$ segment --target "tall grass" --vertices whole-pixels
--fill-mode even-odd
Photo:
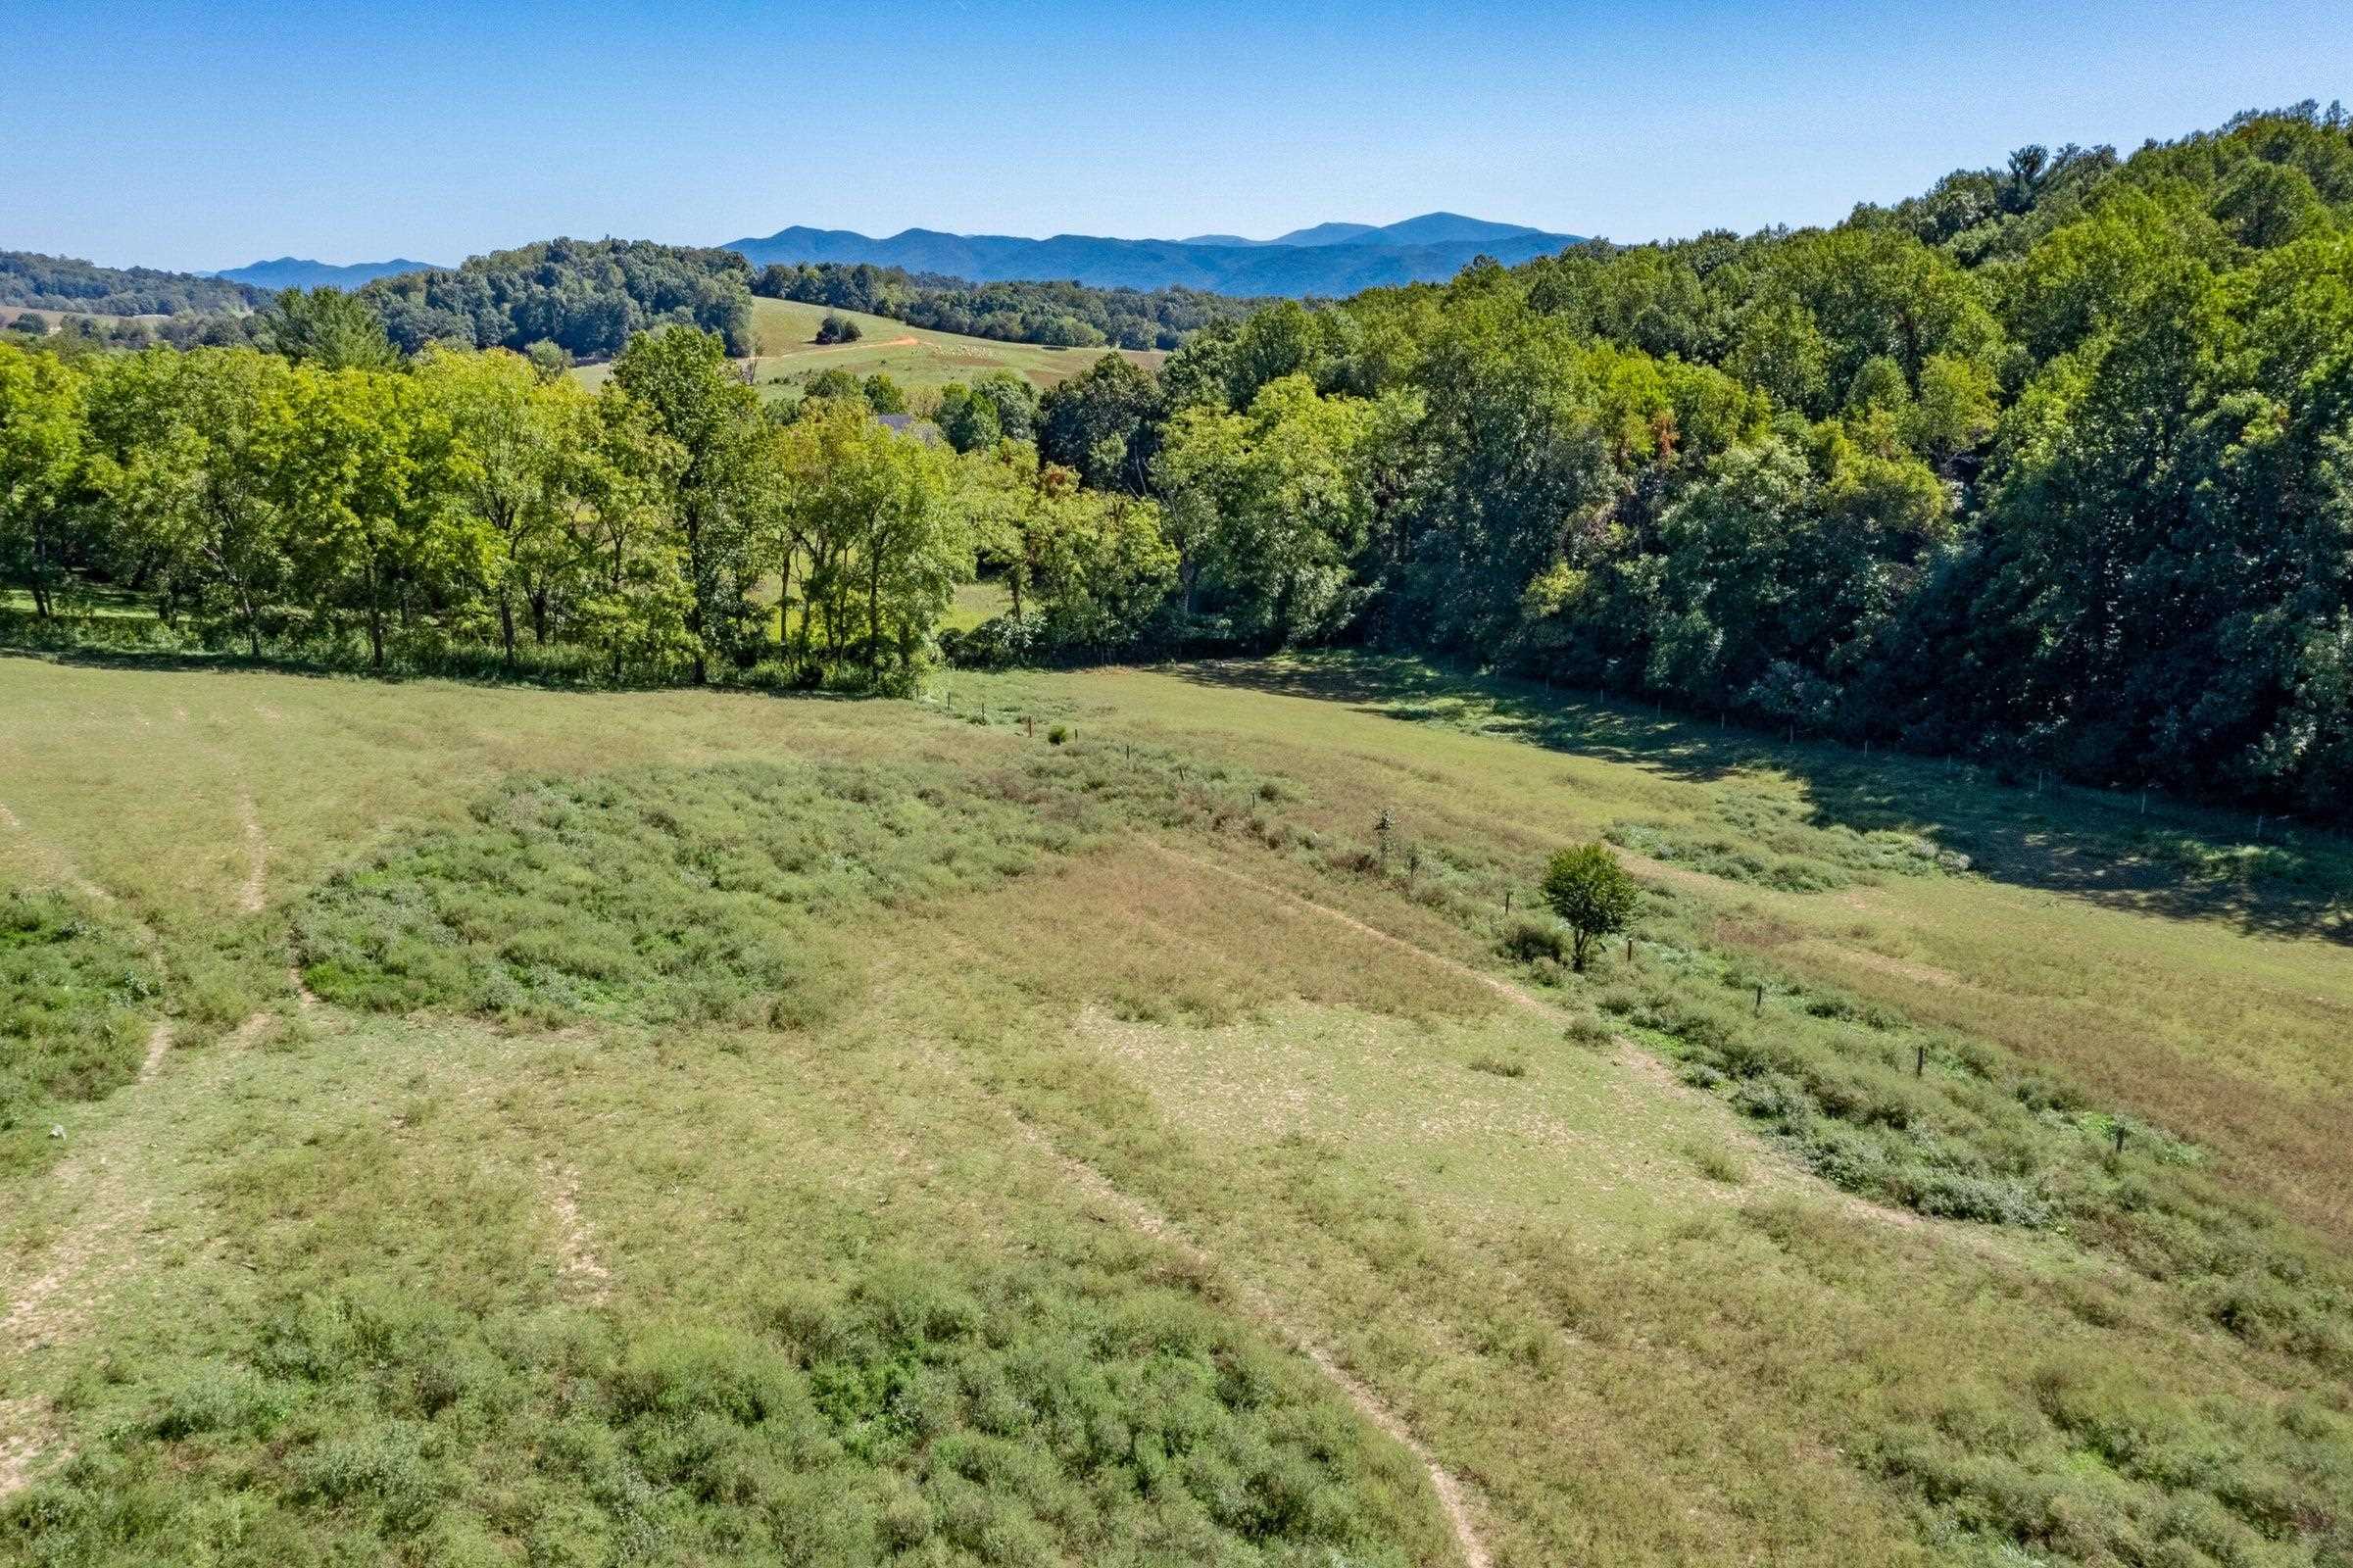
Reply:
[[[32,1161],[46,1143],[40,1109],[52,1101],[87,1101],[129,1082],[141,1061],[149,1026],[143,1015],[160,998],[162,976],[132,928],[76,894],[15,889],[0,891],[0,1169]]]

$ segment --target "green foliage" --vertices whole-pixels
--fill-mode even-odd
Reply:
[[[940,390],[935,419],[947,440],[959,454],[991,450],[1002,440],[1028,441],[1035,431],[1039,402],[1037,390],[1027,381],[1005,370],[986,372],[970,385],[952,381]]]
[[[686,595],[686,629],[695,682],[707,680],[709,653],[736,650],[748,637],[746,595],[757,522],[754,509],[764,428],[756,392],[730,371],[725,343],[711,334],[683,326],[635,337],[614,364],[613,383],[652,439],[638,448],[648,498],[662,511],[680,545],[678,561]]]
[[[376,314],[358,296],[330,287],[319,287],[307,291],[290,288],[279,293],[263,318],[263,339],[271,350],[297,363],[314,363],[326,369],[378,369],[392,365],[398,356]]]
[[[1036,432],[1041,459],[1070,469],[1092,488],[1144,492],[1152,455],[1151,422],[1159,405],[1153,377],[1130,361],[1107,353],[1083,372],[1050,389],[1040,401]]]
[[[1005,436],[996,404],[985,398],[975,396],[971,388],[960,382],[951,382],[940,390],[935,421],[952,447],[961,455],[992,448]]]
[[[1546,904],[1571,932],[1574,970],[1584,972],[1593,942],[1627,928],[1640,902],[1640,890],[1606,847],[1599,844],[1588,844],[1557,851],[1548,861],[1540,888]]]
[[[82,544],[74,510],[83,454],[83,377],[66,361],[0,342],[0,579],[24,583],[30,595],[37,616],[49,618],[56,585]]]
[[[850,957],[839,928],[867,907],[904,906],[1020,873],[1043,852],[1073,843],[1072,823],[1029,816],[1010,801],[957,785],[944,768],[869,769],[740,764],[711,769],[643,771],[583,781],[528,778],[474,804],[472,827],[398,846],[336,878],[298,917],[298,941],[308,979],[319,996],[354,1005],[399,1010],[431,1006],[551,1021],[579,1015],[808,1026],[843,1001]]]
[[[1069,469],[1038,464],[1034,448],[1008,442],[964,466],[964,502],[973,518],[980,557],[1003,570],[1011,612],[956,640],[951,656],[959,661],[993,667],[1024,658],[1055,655],[1095,657],[1144,641],[1178,574],[1179,558],[1166,534],[1164,513],[1151,502],[1080,488]]]
[[[393,343],[412,354],[434,342],[523,350],[536,341],[548,341],[580,358],[617,355],[633,335],[664,326],[688,326],[719,336],[735,356],[752,353],[750,267],[737,252],[608,239],[592,241],[564,238],[470,259],[458,269],[426,270],[372,280],[356,293],[379,317]]]
[[[674,1552],[739,1554],[756,1542],[764,1560],[848,1564],[1161,1559],[1249,1566],[1333,1560],[1395,1568],[1421,1560],[1410,1501],[1353,1425],[1312,1382],[1191,1296],[1062,1258],[978,1270],[897,1254],[875,1258],[840,1287],[777,1284],[759,1322],[679,1326],[504,1313],[486,1323],[398,1291],[364,1263],[334,1293],[282,1303],[256,1367],[202,1359],[147,1390],[152,1414],[0,1513],[0,1537],[39,1543],[46,1562],[95,1565],[201,1536],[224,1564],[314,1559],[328,1547],[408,1551],[428,1541],[438,1561],[495,1562],[504,1556],[459,1499],[470,1483],[498,1489],[498,1534],[542,1560],[606,1560],[657,1541]],[[233,1466],[242,1473],[237,1528],[220,1531],[211,1497]]]
[[[858,341],[862,337],[862,330],[858,323],[835,313],[828,313],[821,321],[812,341],[821,347]]]
[[[95,1099],[130,1080],[140,1061],[149,1025],[140,1015],[156,1006],[162,979],[152,958],[121,924],[61,894],[11,889],[0,895],[0,1163],[13,1164],[45,1126],[34,1126],[36,1112],[46,1102]]]
[[[756,294],[887,316],[923,327],[991,339],[1066,347],[1175,348],[1191,333],[1209,323],[1238,319],[1268,302],[1177,287],[1147,291],[1124,288],[1099,288],[1068,281],[1007,281],[974,284],[958,278],[863,264],[772,264],[762,269],[751,284]]]
[[[958,652],[986,661],[1247,650],[1357,639],[1802,732],[2330,816],[2353,791],[2353,132],[2309,104],[2133,152],[2037,147],[1830,227],[1573,252],[1312,309],[1286,301],[1191,330],[1160,373],[1108,354],[1037,398],[1004,375],[943,388],[939,428],[972,469],[898,514],[925,525],[869,530],[863,635],[844,620],[842,557],[798,539],[763,483],[753,398],[728,357],[749,351],[748,266],[735,254],[568,240],[280,304],[259,328],[304,374],[205,357],[197,369],[119,368],[113,334],[77,327],[41,338],[45,359],[88,365],[86,457],[6,461],[49,476],[0,504],[0,546],[37,602],[66,577],[165,576],[167,616],[186,607],[247,647],[367,638],[370,664],[400,662],[402,626],[425,617],[436,662],[496,636],[503,664],[518,668],[516,621],[614,679],[775,670],[779,679],[905,684],[929,652],[938,585],[971,544],[1007,575],[1013,613]],[[441,340],[621,357],[593,469],[620,480],[573,486],[574,567],[492,579],[480,527],[453,527],[440,410],[392,388],[363,303],[406,353]],[[770,269],[762,287],[844,310],[878,308],[933,287],[867,269]],[[893,417],[908,408],[896,382],[833,366],[807,378],[803,406],[855,399]],[[1158,503],[1157,514],[1067,505],[1044,476],[1058,471],[1088,492]],[[999,482],[1000,445],[1036,439],[1036,479]],[[654,363],[687,368],[718,423],[671,407],[687,387]],[[903,613],[885,612],[880,579],[907,568]],[[1058,298],[1055,285],[1018,285],[1004,300]]]
[[[956,584],[973,574],[973,547],[967,520],[954,508],[951,459],[920,438],[903,436],[880,422],[863,397],[811,399],[797,419],[769,437],[767,471],[781,488],[763,539],[767,548],[781,552],[788,590],[797,585],[802,609],[794,657],[808,668],[820,647],[832,665],[858,657],[873,680],[907,683],[926,658],[928,635],[951,605]]]
[[[117,269],[99,267],[85,261],[20,251],[0,251],[0,303],[52,310],[120,316],[250,311],[263,297],[249,286],[232,281],[144,268]]]
[[[1167,426],[1152,470],[1155,486],[1167,499],[1167,514],[1179,553],[1179,578],[1187,613],[1221,613],[1230,634],[1247,645],[1264,647],[1330,639],[1348,626],[1367,596],[1352,580],[1351,565],[1368,545],[1376,469],[1365,460],[1390,411],[1356,398],[1319,398],[1307,378],[1294,373],[1263,384],[1242,415],[1201,407],[1181,410]]]
[[[1958,172],[1915,204],[1861,210],[1838,227],[1630,248],[1587,246],[1511,270],[1474,266],[1446,287],[1375,291],[1318,313],[1284,303],[1200,332],[1169,360],[1156,393],[1134,368],[1103,364],[1048,394],[1040,422],[1042,454],[1097,489],[1152,490],[1166,505],[1184,641],[1245,648],[1359,636],[1804,730],[2326,811],[2353,787],[2353,585],[2343,549],[2353,407],[2333,344],[2345,335],[2353,145],[2343,119],[2304,106],[2120,158],[2108,150],[2024,148],[2005,170]],[[956,440],[977,450],[991,432],[959,400]]]

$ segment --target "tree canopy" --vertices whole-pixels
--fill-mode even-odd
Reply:
[[[1241,652],[1344,640],[1416,651],[1776,727],[2324,813],[2353,798],[2353,140],[2342,112],[2302,105],[2136,151],[2033,147],[1829,227],[1569,251],[1310,309],[1290,301],[1194,323],[1159,371],[1107,354],[1041,395],[1001,373],[926,394],[830,369],[765,410],[735,368],[750,270],[734,253],[562,240],[339,294],[284,295],[264,315],[165,325],[191,353],[137,352],[94,323],[8,335],[4,565],[42,600],[61,571],[127,575],[259,646],[324,625],[394,643],[421,623],[515,659],[520,630],[701,677],[774,662],[901,682],[925,658],[941,584],[979,562],[1007,580],[1013,613],[956,647],[986,659]],[[849,310],[887,306],[898,280],[869,269],[801,269],[760,282]],[[606,394],[548,390],[566,354],[619,354]],[[530,348],[534,362],[452,360],[433,346]],[[933,417],[945,449],[906,439],[876,418]]]

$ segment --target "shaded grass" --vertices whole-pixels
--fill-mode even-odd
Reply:
[[[1187,680],[1307,698],[1424,727],[1525,743],[1544,750],[1623,764],[1689,785],[1726,785],[1704,815],[1767,842],[1803,825],[1861,840],[1919,839],[2006,884],[2062,893],[2107,906],[2181,919],[2219,921],[2251,933],[2353,942],[2353,844],[2346,820],[2302,822],[2029,776],[1956,758],[1933,759],[1854,748],[1666,714],[1659,709],[1397,657],[1334,652],[1184,665]]]

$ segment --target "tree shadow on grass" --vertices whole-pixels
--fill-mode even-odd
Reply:
[[[1789,738],[1526,681],[1484,675],[1392,655],[1327,654],[1178,664],[1173,672],[1197,684],[1340,703],[1378,716],[1511,739],[1554,751],[1622,763],[1683,782],[1724,786],[1757,774],[1784,774],[1801,786],[1806,826],[1907,834],[1969,858],[1973,871],[1995,880],[2129,911],[2228,923],[2247,933],[2353,944],[2353,845],[2308,825],[2289,828],[2240,812],[2193,808],[2140,794],[2057,784],[2004,783],[1986,768],[1960,762]]]

